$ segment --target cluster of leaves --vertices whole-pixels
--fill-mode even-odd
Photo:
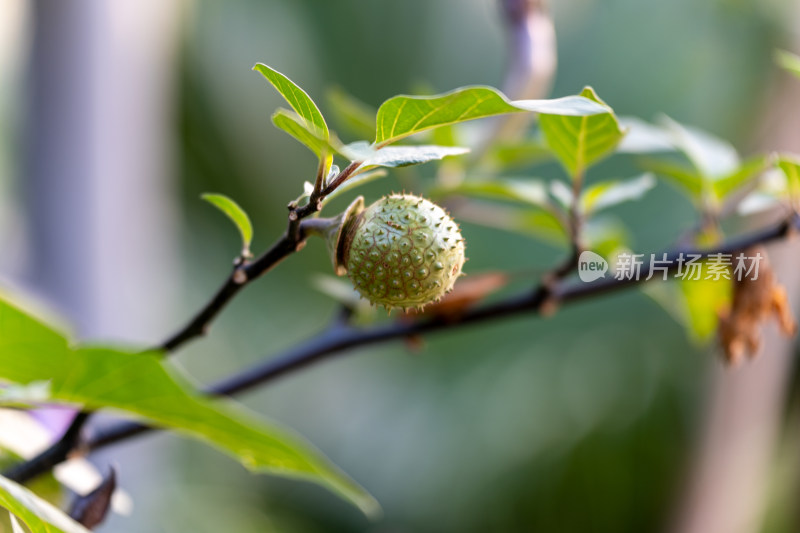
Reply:
[[[515,113],[535,112],[545,116],[577,118],[606,113],[606,107],[582,94],[547,100],[510,100],[495,88],[478,86],[460,88],[448,93],[427,97],[402,95],[391,98],[382,104],[373,118],[368,118],[367,106],[337,92],[338,112],[360,131],[375,135],[373,141],[361,140],[345,144],[329,128],[321,112],[309,95],[283,74],[263,64],[258,64],[253,68],[265,77],[285,99],[291,109],[278,109],[272,116],[273,124],[309,148],[319,159],[321,183],[304,182],[304,192],[293,203],[299,205],[311,196],[317,187],[324,192],[320,199],[323,204],[347,191],[386,175],[381,168],[404,167],[442,159],[446,157],[466,154],[470,149],[460,146],[433,144],[420,144],[394,145],[412,135],[477,119]],[[208,195],[219,207],[225,202],[224,210],[237,224],[243,236],[251,234],[246,215],[231,202],[218,195]],[[344,158],[347,164],[358,167],[342,183],[336,182],[341,173],[339,165],[334,164],[334,157]],[[245,239],[245,250],[249,245],[249,239]]]
[[[679,245],[711,248],[723,239],[721,221],[734,217],[743,217],[774,208],[799,209],[800,201],[799,159],[790,154],[759,155],[743,159],[728,142],[664,116],[652,124],[634,118],[617,116],[590,86],[579,95],[603,108],[599,112],[583,115],[541,112],[532,135],[483,147],[479,158],[449,164],[427,191],[427,195],[445,199],[456,194],[462,200],[453,204],[459,218],[532,237],[558,247],[576,246],[597,252],[613,263],[620,252],[631,252],[630,232],[619,220],[602,212],[623,202],[639,200],[657,184],[656,176],[683,193],[697,209],[698,226]],[[730,279],[707,279],[704,265],[699,280],[648,285],[644,291],[685,326],[691,339],[705,344],[715,333],[720,314],[731,304],[732,283]],[[583,185],[587,171],[605,158],[615,154],[634,156],[644,173],[628,178],[604,180]],[[364,125],[365,105],[337,92],[335,98],[347,124]],[[532,169],[555,160],[564,168],[564,178],[549,181],[531,176],[519,177],[518,168]],[[457,145],[464,133],[447,124],[432,136],[443,144]],[[323,290],[340,301],[355,305],[347,299],[347,287],[336,287],[331,280],[323,280]],[[778,62],[795,74],[800,61],[795,55],[781,53]],[[504,176],[514,170],[518,175]],[[470,88],[458,92],[467,95]]]
[[[617,149],[627,130],[609,107],[590,86],[581,91],[582,96],[602,106],[603,112],[589,116],[542,115],[539,119],[539,128],[536,137],[505,143],[486,152],[491,172],[489,178],[472,178],[470,170],[465,169],[463,178],[454,183],[439,185],[431,193],[437,196],[456,195],[483,200],[501,200],[506,203],[478,211],[484,214],[475,221],[526,234],[557,245],[568,245],[577,237],[585,247],[610,255],[625,239],[619,224],[609,224],[608,219],[594,216],[605,209],[622,202],[637,199],[655,185],[655,179],[648,173],[634,178],[606,180],[584,188],[583,183],[587,170]],[[566,180],[547,181],[533,177],[517,178],[502,176],[503,171],[530,163],[545,163],[555,158],[565,170]],[[459,214],[472,219],[471,204],[462,204]],[[579,220],[585,226],[582,237],[576,233]],[[523,157],[526,152],[536,158],[527,160]]]
[[[694,205],[698,214],[697,227],[677,243],[679,247],[713,247],[723,240],[722,221],[745,217],[768,210],[781,210],[787,214],[800,208],[799,158],[791,154],[766,154],[743,159],[729,143],[712,135],[663,116],[653,124],[629,117],[618,118],[612,109],[588,86],[581,95],[606,107],[606,113],[580,117],[542,115],[532,136],[492,146],[485,151],[483,162],[454,172],[452,166],[429,192],[436,196],[458,195],[470,200],[456,203],[459,218],[526,235],[560,247],[576,246],[602,254],[613,265],[619,253],[631,251],[629,232],[620,221],[600,212],[623,202],[639,199],[656,185],[656,176],[677,189]],[[707,266],[703,263],[699,280],[647,285],[644,291],[685,326],[691,339],[701,343],[709,342],[716,331],[719,318],[731,306],[732,279],[707,276]],[[645,173],[631,178],[595,181],[586,187],[583,182],[587,170],[606,157],[615,154],[632,155]],[[503,177],[503,173],[557,160],[564,170],[564,178],[550,181],[534,177]],[[778,55],[778,62],[792,73],[798,74],[799,57],[783,52]]]
[[[585,246],[606,255],[627,246],[625,231],[595,215],[610,206],[639,198],[656,184],[651,172],[633,178],[610,180],[583,187],[586,171],[609,154],[672,152],[666,157],[642,159],[644,167],[684,191],[701,212],[701,226],[694,237],[707,245],[720,238],[719,219],[732,212],[749,213],[784,202],[797,210],[800,205],[800,162],[789,155],[760,156],[742,161],[730,144],[665,118],[658,126],[620,118],[589,86],[578,95],[549,100],[511,100],[491,87],[468,87],[435,96],[397,96],[384,102],[374,114],[363,104],[340,92],[334,94],[337,113],[353,129],[375,139],[344,144],[329,128],[321,112],[308,95],[284,75],[260,63],[255,68],[277,89],[292,109],[279,109],[272,118],[275,125],[309,148],[320,161],[316,183],[307,182],[293,206],[316,199],[321,206],[339,194],[384,175],[383,167],[403,167],[468,153],[468,149],[459,145],[456,125],[471,120],[509,114],[536,113],[539,118],[536,136],[482,147],[479,155],[435,183],[429,195],[456,195],[494,204],[497,216],[489,217],[492,224],[566,246]],[[226,400],[211,399],[201,394],[160,352],[85,345],[74,342],[15,297],[0,295],[0,379],[8,385],[0,391],[0,402],[10,406],[59,401],[86,409],[107,408],[207,443],[231,455],[252,470],[305,479],[325,485],[369,514],[379,512],[376,501],[298,436]],[[35,531],[83,532],[87,530],[22,486],[0,476],[0,504]],[[565,170],[566,179],[547,182],[538,178],[502,178],[503,171],[519,164],[556,159]],[[253,230],[247,215],[231,200],[221,195],[207,195],[203,198],[222,210],[237,226],[242,236],[241,261],[249,259]],[[697,295],[708,290],[697,284],[694,289],[683,289],[684,301],[699,317],[719,300]],[[435,143],[394,144],[417,134],[430,135]],[[795,56],[780,56],[787,68],[798,73],[800,62]],[[490,179],[470,176],[473,170],[489,168]],[[697,316],[689,323],[704,324],[698,335],[714,329]],[[339,298],[348,298],[336,287],[322,284]],[[350,170],[345,174],[335,162],[341,158]],[[12,516],[14,531],[22,529]]]

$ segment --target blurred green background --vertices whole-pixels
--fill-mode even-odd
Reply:
[[[698,432],[709,374],[717,363],[707,349],[690,345],[682,328],[642,293],[630,291],[566,307],[550,318],[527,316],[430,336],[418,352],[398,343],[355,350],[242,397],[248,407],[297,429],[379,499],[386,517],[374,524],[324,490],[300,483],[253,475],[212,449],[170,436],[149,437],[144,453],[131,443],[124,453],[151,468],[138,471],[117,458],[120,482],[129,488],[137,506],[132,517],[112,517],[100,531],[473,532],[499,531],[618,532],[661,531],[668,526],[678,503]],[[263,249],[284,230],[287,201],[297,196],[317,168],[313,155],[269,123],[280,98],[251,68],[257,60],[276,67],[306,89],[330,118],[325,92],[338,86],[374,107],[392,95],[427,86],[438,92],[469,84],[503,85],[507,53],[502,13],[494,0],[321,1],[317,0],[198,0],[181,4],[175,94],[169,134],[176,149],[170,209],[178,224],[178,274],[169,322],[140,342],[155,341],[200,306],[228,273],[238,240],[231,226],[198,198],[205,191],[221,192],[237,200],[252,217],[256,231],[254,251]],[[650,119],[661,113],[728,138],[746,154],[759,142],[755,130],[774,81],[773,49],[789,46],[791,2],[776,0],[673,0],[562,0],[551,5],[558,37],[559,66],[552,95],[574,94],[589,84],[620,114]],[[242,294],[219,319],[209,337],[177,355],[178,363],[204,384],[285,350],[322,329],[337,305],[309,284],[315,274],[331,272],[322,242],[313,242]],[[24,255],[25,245],[10,246],[13,224],[24,224],[25,165],[22,156],[27,38],[24,28],[18,31],[16,65],[0,83],[3,119],[0,129],[0,225],[6,248]],[[691,205],[662,183],[641,202],[616,208],[613,213],[627,224],[637,251],[648,253],[666,247],[695,222]],[[468,246],[467,274],[497,269],[540,271],[555,263],[564,252],[523,237],[467,223],[461,224]],[[769,506],[762,531],[794,531],[796,506],[790,503]],[[590,171],[588,181],[636,174],[635,161],[617,156]],[[395,174],[364,189],[368,200],[409,185]],[[562,171],[554,164],[520,171],[517,176],[555,178]],[[413,178],[424,182],[436,172],[433,165],[418,168]],[[115,462],[116,449],[110,449],[100,459]],[[344,140],[355,140],[336,122]]]

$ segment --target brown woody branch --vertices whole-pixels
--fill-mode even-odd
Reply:
[[[504,300],[467,311],[457,318],[432,317],[409,321],[403,320],[367,328],[357,328],[339,320],[318,335],[284,353],[218,382],[205,391],[210,395],[235,395],[263,385],[312,364],[343,354],[349,349],[445,330],[531,313],[541,312],[545,305],[570,303],[609,292],[620,290],[645,282],[650,273],[650,265],[643,263],[639,277],[619,279],[615,277],[602,278],[593,282],[563,281],[554,286],[540,285],[536,291],[510,297]],[[680,248],[667,253],[667,272],[673,273],[679,268],[681,255],[698,254],[705,257],[717,254],[732,254],[746,250],[752,246],[784,238],[800,230],[800,216],[794,215],[780,223],[729,241],[713,249]],[[85,442],[85,450],[92,451],[152,431],[157,428],[131,422],[117,422],[108,427],[95,429]],[[35,475],[50,469],[52,464],[31,464],[27,472]]]

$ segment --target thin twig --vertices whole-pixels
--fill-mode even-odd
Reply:
[[[60,439],[49,448],[35,457],[27,461],[19,463],[11,467],[3,473],[4,477],[20,482],[31,479],[51,469],[67,459],[72,452],[81,447],[81,435],[83,428],[91,413],[82,411],[77,413],[70,425]]]
[[[189,341],[205,334],[211,323],[229,302],[249,283],[273,268],[285,258],[302,247],[306,237],[301,221],[297,238],[290,238],[288,231],[266,252],[252,262],[246,262],[235,266],[231,274],[214,296],[186,325],[160,345],[160,349],[167,352],[173,352]]]

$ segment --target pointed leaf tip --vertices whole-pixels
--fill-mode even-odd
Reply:
[[[649,172],[635,178],[624,180],[613,180],[597,183],[585,189],[580,198],[581,210],[586,214],[591,214],[606,208],[625,202],[639,200],[644,194],[655,186],[656,182],[655,176]]]
[[[200,196],[203,199],[216,207],[226,215],[236,226],[240,232],[243,244],[242,254],[248,258],[250,255],[250,246],[253,235],[252,225],[248,216],[244,210],[235,202],[226,195],[207,193]]]
[[[572,96],[549,100],[529,100],[511,101],[502,93],[496,89],[486,86],[468,86],[445,93],[431,96],[417,96],[399,95],[385,101],[378,110],[376,120],[376,144],[382,146],[419,132],[439,127],[497,115],[529,111],[544,114],[555,114],[575,116],[581,116],[605,113],[607,109],[584,97]]]
[[[307,147],[319,157],[325,157],[339,150],[332,143],[338,144],[337,139],[331,139],[329,135],[323,133],[300,116],[294,112],[280,108],[272,115],[272,121],[275,126],[282,130]]]
[[[548,145],[573,179],[582,174],[593,164],[611,153],[622,139],[625,133],[613,111],[596,93],[593,88],[586,86],[578,97],[592,103],[601,112],[587,113],[580,116],[561,112],[550,114],[543,114],[540,118],[540,127]]]
[[[262,63],[258,63],[252,68],[264,76],[283,97],[296,113],[306,121],[309,127],[315,130],[322,139],[327,140],[329,137],[329,131],[323,116],[317,106],[306,92],[286,76],[274,69]]]

